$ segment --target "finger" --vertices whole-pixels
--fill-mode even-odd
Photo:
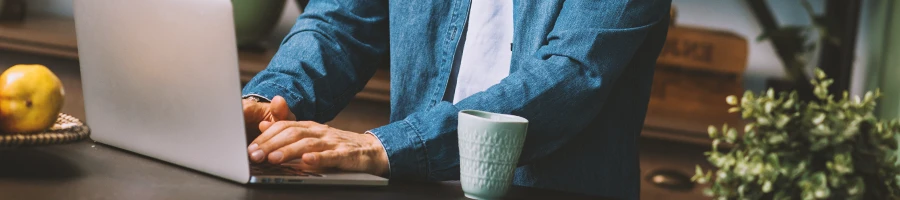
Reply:
[[[261,134],[252,141],[251,144],[259,144],[269,140],[270,139],[277,134],[290,127],[293,127],[290,121],[281,121],[281,122],[277,122],[273,123],[267,128],[263,130]]]
[[[319,124],[315,122],[309,121],[297,121],[304,124],[308,127],[315,129],[320,129],[324,128],[326,129],[330,126],[328,126],[324,124]],[[264,131],[270,127],[277,122],[267,121],[261,121],[258,126],[260,130],[260,132]]]
[[[275,122],[265,121],[261,121],[258,126],[260,132],[267,130]]]
[[[295,116],[291,113],[290,109],[286,101],[283,97],[279,96],[275,96],[271,102],[269,106],[270,111],[271,111],[274,118],[274,119],[270,121],[292,120],[296,120]]]
[[[261,150],[261,144],[265,144],[265,142],[275,135],[290,127],[286,121],[284,122],[280,122],[273,126],[268,129],[266,129],[264,133],[256,137],[249,145],[247,150],[251,161],[257,163],[262,162],[266,155],[267,151]]]
[[[300,127],[304,128],[313,125],[318,124],[310,121],[279,121],[273,123],[267,127],[262,127],[262,123],[260,123],[260,128],[265,128],[262,133],[255,139],[250,143],[260,144],[264,143],[269,140],[276,135],[280,133],[284,130],[291,127]]]
[[[318,127],[327,126],[309,121],[279,121],[281,122],[276,122],[267,129],[248,146],[248,150],[251,161],[259,163],[264,161],[267,154],[277,149],[288,145],[304,138],[318,138],[325,134],[328,128],[322,129]],[[306,127],[316,127],[318,128],[312,129]]]
[[[313,167],[322,168],[338,168],[348,170],[355,170],[352,168],[355,168],[352,163],[353,159],[349,154],[348,156],[348,151],[328,150],[320,152],[313,152],[307,153],[302,156],[302,161],[308,165]]]
[[[287,145],[276,150],[269,154],[268,161],[273,164],[278,164],[300,158],[304,154],[310,152],[318,152],[330,149],[334,146],[320,139],[316,138],[304,138],[298,141]]]
[[[294,143],[306,138],[312,138],[309,136],[313,136],[306,128],[298,127],[289,127],[284,130],[265,142],[257,143],[259,149],[267,154],[274,152],[276,150]]]

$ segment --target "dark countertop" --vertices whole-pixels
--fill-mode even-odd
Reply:
[[[265,186],[243,185],[112,147],[89,141],[85,141],[72,144],[14,149],[0,149],[0,199],[465,199],[459,183],[453,181],[424,183],[391,181],[390,185],[385,187],[309,186]],[[586,199],[597,198],[547,190],[513,186],[508,195],[510,199]]]

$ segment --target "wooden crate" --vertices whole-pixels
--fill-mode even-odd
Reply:
[[[700,137],[706,137],[707,126],[728,123],[732,125],[740,125],[740,115],[726,112],[730,106],[725,103],[725,97],[729,95],[738,95],[743,94],[742,75],[746,67],[748,54],[748,41],[742,37],[729,32],[682,26],[671,26],[668,33],[667,40],[658,59],[645,126],[651,129],[663,129],[666,135],[657,135],[671,139],[679,139],[685,137],[694,137],[694,141]]]

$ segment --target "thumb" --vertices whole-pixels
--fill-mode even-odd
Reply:
[[[269,108],[272,114],[276,121],[287,120],[296,120],[295,116],[291,113],[290,109],[286,101],[283,97],[279,96],[275,96],[272,100]]]

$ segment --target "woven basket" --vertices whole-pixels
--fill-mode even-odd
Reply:
[[[88,138],[91,130],[78,119],[67,114],[60,113],[55,124],[50,128],[42,132],[34,133],[16,133],[12,134],[6,133],[0,133],[0,149],[6,149],[10,148],[34,146],[71,143]]]

